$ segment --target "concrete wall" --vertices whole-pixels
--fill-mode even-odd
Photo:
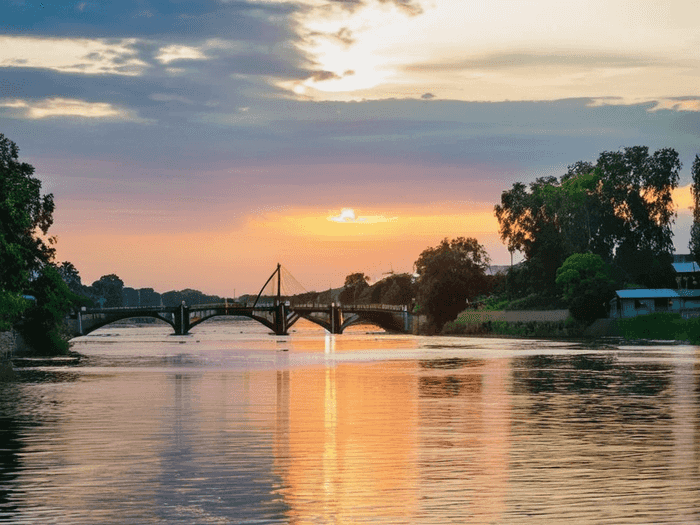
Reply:
[[[0,360],[4,360],[9,359],[14,351],[15,347],[15,343],[16,333],[13,331],[5,331],[0,333]]]
[[[509,310],[507,311],[470,311],[464,312],[457,318],[471,324],[483,323],[490,321],[523,322],[527,322],[536,321],[541,322],[546,321],[557,322],[566,320],[569,316],[568,308],[558,310],[528,311]]]

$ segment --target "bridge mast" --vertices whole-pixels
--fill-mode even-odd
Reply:
[[[276,272],[278,275],[278,297],[279,299],[280,279],[280,265],[278,262],[276,270],[275,270],[270,276],[262,287],[253,304],[253,308],[254,307],[256,306],[259,299],[265,289],[265,288],[275,275]]]
[[[278,276],[277,283],[277,305],[281,304],[281,273],[280,268],[281,266],[279,262],[277,265],[277,278]]]

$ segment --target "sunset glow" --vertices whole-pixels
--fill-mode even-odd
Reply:
[[[319,0],[246,0],[242,2],[186,2],[160,8],[129,2],[111,5],[14,3],[5,10],[7,22],[0,34],[0,68],[6,88],[0,95],[0,132],[18,144],[22,160],[33,164],[46,192],[54,193],[56,208],[52,233],[58,237],[57,258],[75,263],[86,285],[113,272],[131,287],[153,287],[160,291],[190,287],[220,295],[256,290],[279,261],[309,290],[341,286],[347,274],[360,271],[378,279],[389,269],[409,273],[421,252],[447,237],[472,236],[485,246],[494,264],[510,264],[510,256],[499,238],[493,207],[514,182],[561,175],[576,161],[594,161],[600,153],[637,145],[676,148],[684,165],[675,199],[679,213],[674,227],[677,252],[686,253],[690,226],[689,167],[698,151],[700,63],[696,28],[700,5],[677,1],[633,5],[623,0],[527,3],[504,0],[475,5],[453,0],[364,0],[350,3]]]

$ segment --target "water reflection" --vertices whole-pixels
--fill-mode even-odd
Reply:
[[[51,362],[19,370],[20,382],[0,388],[0,521],[55,523],[498,523],[697,523],[700,488],[700,360],[695,349],[584,348],[531,341],[470,340],[409,338],[360,333],[350,337],[325,334],[257,338],[218,327],[215,335],[203,332],[181,344],[165,339],[160,345],[144,336],[107,345],[84,342],[82,363],[70,367]]]

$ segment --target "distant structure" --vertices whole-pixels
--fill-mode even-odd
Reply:
[[[659,312],[669,312],[678,313],[686,318],[700,316],[700,267],[691,254],[674,254],[673,267],[675,271],[676,289],[637,289],[617,290],[614,297],[609,304],[609,316],[615,318],[627,318]]]
[[[674,254],[673,266],[676,273],[675,277],[677,284],[677,288],[682,289],[696,289],[700,288],[700,267],[691,254]]]

